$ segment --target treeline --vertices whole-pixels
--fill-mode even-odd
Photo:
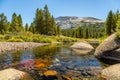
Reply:
[[[31,24],[30,29],[31,32],[36,33],[36,32],[41,34],[48,35],[60,35],[60,27],[56,25],[54,18],[50,13],[48,9],[47,5],[45,5],[44,10],[40,9],[37,9],[36,12],[34,20]]]
[[[111,11],[109,11],[108,15],[105,22],[105,26],[104,23],[88,24],[86,22],[86,25],[80,26],[76,28],[66,29],[62,29],[62,31],[58,25],[57,26],[55,21],[54,18],[49,11],[48,7],[47,6],[46,4],[43,9],[39,9],[39,7],[36,11],[35,16],[32,23],[29,26],[27,22],[24,26],[23,24],[22,17],[20,14],[18,15],[15,13],[13,13],[12,18],[10,22],[8,21],[6,16],[2,12],[0,15],[0,34],[8,34],[10,33],[15,34],[19,34],[21,32],[31,32],[35,34],[39,34],[52,36],[52,35],[56,36],[56,35],[60,36],[61,35],[70,37],[79,38],[99,38],[105,35],[110,35],[115,32],[117,32],[120,36],[120,14],[118,10],[115,13]]]
[[[8,21],[6,15],[5,17],[4,13],[1,13],[0,16],[0,34],[15,33],[17,33],[25,31],[29,31],[33,33],[37,33],[45,35],[60,35],[60,27],[56,25],[54,18],[50,13],[48,8],[46,4],[43,10],[41,9],[37,9],[36,12],[35,17],[33,21],[29,27],[28,23],[27,22],[25,26],[23,26],[22,18],[21,15],[17,15],[16,13],[13,13],[11,22]]]
[[[66,29],[62,30],[62,34],[65,36],[73,37],[78,38],[87,38],[85,39],[90,38],[99,38],[103,36],[105,32],[105,30],[103,26],[104,26],[104,23],[95,23],[97,24],[92,24],[81,26],[75,29]]]
[[[6,15],[5,17],[4,13],[1,13],[0,16],[0,34],[4,34],[12,32],[10,33],[17,33],[25,30],[24,29],[24,28],[21,15],[17,15],[16,13],[13,13],[11,22],[8,21]]]
[[[120,14],[118,10],[114,13],[114,12],[111,11],[113,10],[110,10],[106,19],[105,26],[105,31],[106,35],[109,35],[107,36],[112,35],[110,34],[117,32],[115,31],[120,32],[119,28],[120,30]]]

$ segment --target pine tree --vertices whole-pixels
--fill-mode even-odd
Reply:
[[[57,33],[58,37],[60,37],[61,31],[60,26],[57,26]]]
[[[47,5],[45,5],[44,10],[45,23],[45,31],[46,35],[52,35],[53,34],[52,31],[52,23],[51,25],[52,21],[51,16],[49,11]]]
[[[8,24],[7,18],[4,14],[3,12],[1,15],[0,13],[0,33],[6,33],[7,31],[7,22]]]
[[[107,17],[105,25],[105,31],[106,29],[105,33],[106,31],[106,35],[111,35],[112,34],[112,30],[113,24],[112,23],[113,19],[113,15],[112,11],[110,11]]]
[[[23,31],[24,30],[23,25],[23,23],[21,15],[20,15],[16,18],[18,18],[18,22],[19,26],[18,25],[19,29],[19,30]]]
[[[5,30],[6,33],[10,32],[11,24],[10,22],[7,22]]]
[[[38,8],[36,11],[35,22],[34,20],[35,24],[35,27],[38,33],[43,34],[45,34],[45,27],[44,22],[45,24],[44,19],[44,14],[42,9],[39,10]]]
[[[24,30],[22,20],[22,18],[20,14],[18,17],[16,13],[13,13],[12,17],[11,26],[11,30],[10,28],[11,31],[16,33],[20,32]]]
[[[19,31],[18,26],[19,26],[18,19],[16,13],[13,13],[12,17],[11,26],[11,31],[14,32],[18,32]]]
[[[33,33],[36,33],[35,23],[33,22],[32,22],[29,28],[29,31]]]
[[[118,18],[116,31],[117,31],[117,34],[120,38],[120,13],[118,17]]]
[[[60,32],[60,26],[57,27],[56,23],[53,16],[52,15],[51,22],[52,20],[51,25],[51,29],[52,35],[57,35],[57,33],[59,34]],[[57,31],[58,31],[58,32],[57,32]]]
[[[119,13],[118,9],[114,16],[114,22],[113,20],[114,24],[114,28],[113,29],[115,33],[116,31],[117,24]]]
[[[115,14],[111,11],[110,11],[106,20],[105,29],[106,35],[110,35],[115,32],[116,32],[116,29],[117,25],[116,25],[118,17],[119,11],[115,12],[117,13]]]
[[[25,31],[28,31],[29,30],[28,23],[26,23],[25,27]]]

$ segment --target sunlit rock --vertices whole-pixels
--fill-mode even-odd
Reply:
[[[108,37],[108,38],[103,41],[105,42],[103,42],[97,47],[95,52],[95,56],[99,58],[103,58],[113,60],[119,61],[120,63],[120,41],[116,36],[116,34],[112,34],[112,35]]]
[[[94,49],[89,43],[85,42],[77,42],[75,43],[71,46],[69,47],[72,48],[73,51],[79,54],[85,54],[93,50]]]
[[[42,79],[48,80],[52,80],[57,79],[57,77],[58,73],[54,70],[49,70],[44,73],[44,78]]]
[[[107,68],[103,69],[101,74],[101,78],[105,80],[120,80],[120,64],[116,64],[114,65],[113,65]]]
[[[28,73],[24,72],[11,68],[7,69],[0,71],[0,80],[34,80]]]
[[[73,44],[70,48],[79,49],[83,50],[90,49],[95,49],[87,42],[77,42]]]

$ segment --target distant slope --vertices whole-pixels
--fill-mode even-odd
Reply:
[[[103,24],[104,22],[105,21],[92,17],[83,17],[69,16],[61,16],[56,18],[55,19],[55,20],[57,24],[58,25],[63,29],[70,28],[74,28],[80,26],[82,26],[88,24]]]

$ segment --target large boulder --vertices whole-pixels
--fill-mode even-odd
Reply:
[[[0,71],[0,80],[34,80],[30,75],[25,72],[20,71],[12,68],[8,68],[10,69],[7,69]]]
[[[114,65],[113,65],[109,67],[102,70],[101,74],[101,78],[105,80],[120,80],[120,64],[116,64]]]
[[[95,49],[87,42],[77,42],[73,44],[70,48],[79,49],[84,50],[91,49]]]
[[[116,37],[116,33],[114,34],[113,34],[106,39],[105,40],[104,42],[103,42],[96,48],[95,55],[97,58],[102,58],[112,60],[120,61],[120,40]]]
[[[76,53],[81,54],[85,54],[93,50],[94,48],[87,42],[77,42],[75,43],[71,46],[69,47],[73,49],[72,50]]]

